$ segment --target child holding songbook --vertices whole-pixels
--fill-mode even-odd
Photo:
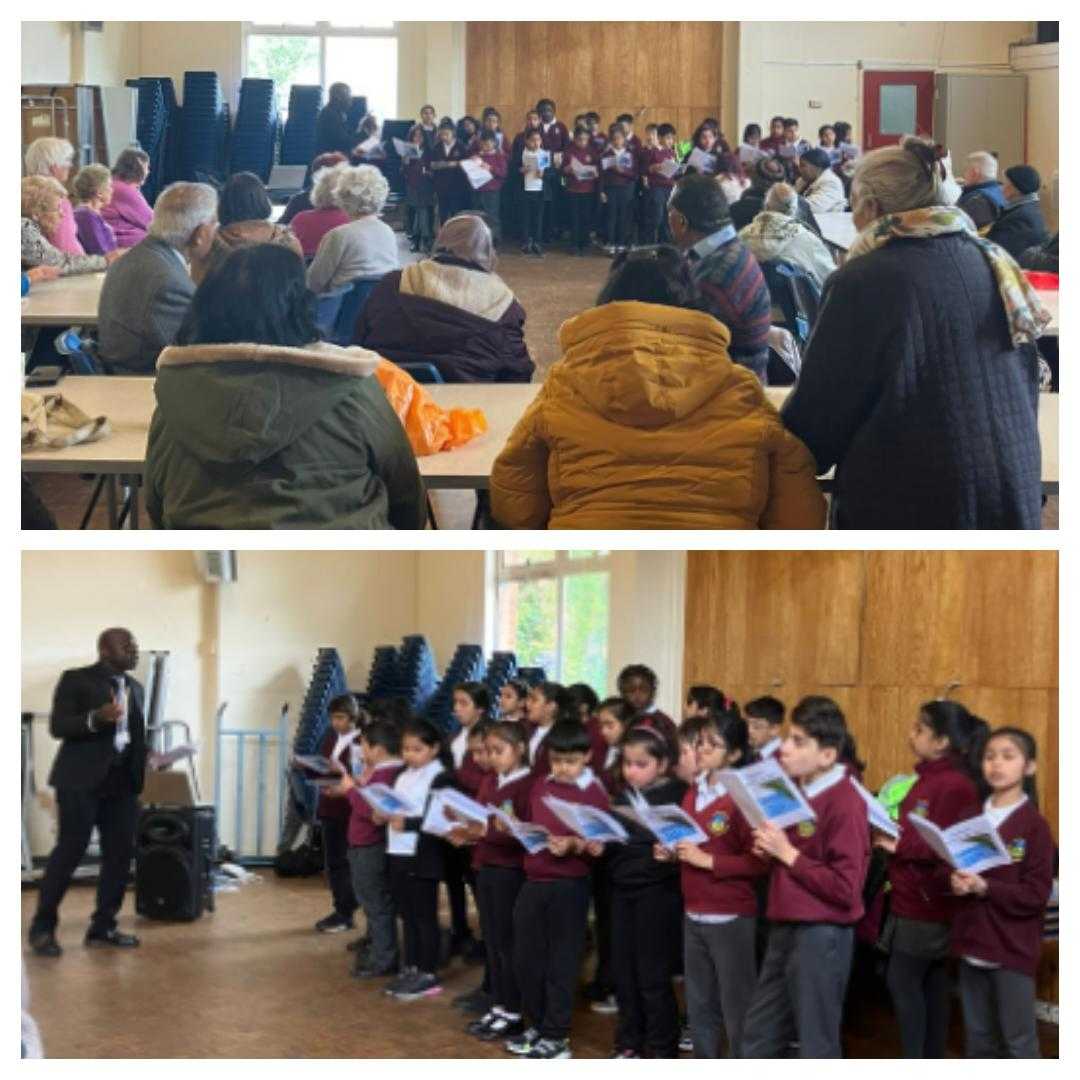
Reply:
[[[522,724],[526,724],[526,705],[529,687],[522,679],[510,679],[500,688],[498,716],[500,720],[517,722]]]
[[[403,930],[404,966],[400,976],[391,982],[385,992],[398,1000],[410,1001],[440,993],[442,989],[438,976],[440,937],[437,910],[438,883],[444,874],[446,845],[441,838],[421,831],[421,825],[429,807],[433,792],[452,785],[453,779],[438,730],[426,719],[412,719],[403,727],[401,755],[406,767],[397,775],[393,787],[395,793],[416,807],[417,814],[388,816],[375,812],[372,817],[375,824],[388,824],[387,849],[391,890]]]
[[[564,154],[561,170],[564,176],[571,217],[572,241],[575,254],[580,257],[584,256],[588,243],[599,180],[600,155],[591,143],[588,128],[578,127],[574,131],[573,142]]]
[[[755,123],[749,123],[744,128],[742,141],[737,149],[737,153],[740,161],[747,170],[751,170],[758,160],[767,155],[760,147],[762,136],[761,126]]]
[[[426,168],[431,175],[438,204],[440,226],[470,205],[471,198],[469,184],[460,166],[462,160],[465,156],[465,148],[457,141],[455,125],[449,119],[439,123],[436,143],[428,150],[424,160]]]
[[[631,726],[635,716],[633,708],[622,697],[611,697],[601,702],[597,709],[597,718],[602,736],[607,746],[607,750],[603,764],[598,776],[610,795],[614,797],[622,787],[621,743]]]
[[[467,1031],[483,1041],[514,1038],[523,1034],[521,995],[513,963],[513,916],[515,904],[524,880],[524,852],[519,842],[493,816],[485,826],[469,830],[477,841],[472,855],[477,882],[477,901],[484,943],[486,947],[492,1007],[485,1015],[468,1026]],[[481,805],[496,806],[520,820],[528,819],[529,797],[535,779],[529,769],[527,737],[521,725],[512,721],[499,721],[488,726],[485,746],[490,767],[475,798]]]
[[[565,1059],[571,1057],[569,1035],[575,988],[583,951],[589,898],[589,861],[603,853],[603,844],[576,836],[544,801],[546,796],[607,810],[608,796],[586,765],[592,749],[587,731],[578,722],[564,722],[554,725],[545,740],[551,773],[537,779],[530,794],[528,820],[547,828],[551,836],[545,849],[524,857],[525,880],[514,909],[515,968],[522,993],[524,1013],[529,1024],[521,1036],[508,1040],[505,1048],[513,1054],[534,1059]]]
[[[757,916],[756,882],[765,880],[769,865],[752,853],[753,833],[719,776],[722,770],[744,767],[751,758],[746,721],[734,710],[719,708],[702,716],[696,748],[701,771],[695,784],[687,790],[682,805],[709,839],[703,845],[681,840],[673,850],[656,844],[656,859],[676,861],[680,867],[685,916],[683,930],[686,1004],[695,1058],[719,1058],[722,1032],[726,1035],[728,1057],[741,1058],[743,1029],[756,978],[755,944]]]
[[[530,729],[529,738],[529,758],[534,776],[542,779],[548,775],[549,764],[546,740],[556,722],[563,717],[567,704],[565,691],[561,684],[545,681],[530,688],[527,699],[527,717]]]
[[[626,844],[613,844],[607,858],[612,893],[611,933],[619,948],[613,950],[612,963],[619,1014],[614,1051],[616,1058],[677,1058],[680,1029],[678,1008],[673,989],[673,978],[678,968],[682,906],[678,866],[673,862],[654,859],[655,835],[634,820],[623,820],[630,837]],[[630,729],[620,743],[624,789],[613,799],[613,808],[630,806],[635,796],[654,806],[679,805],[687,789],[686,785],[672,775],[672,748],[654,729],[638,726]]]
[[[719,711],[727,707],[729,701],[721,690],[705,683],[689,687],[683,709],[683,719],[687,720],[697,717],[705,718],[710,716],[713,711]]]
[[[686,172],[714,175],[718,172],[718,161],[721,150],[718,144],[718,133],[715,127],[704,121],[695,131],[692,137],[692,148],[682,161]]]
[[[815,817],[782,830],[769,822],[755,829],[753,853],[772,862],[767,912],[771,925],[766,953],[745,1024],[742,1050],[745,1057],[782,1057],[796,1040],[801,1058],[836,1058],[841,1056],[840,1026],[854,943],[854,925],[864,913],[862,893],[870,856],[866,807],[838,759],[849,734],[842,711],[832,699],[811,696],[797,704],[780,755],[780,766],[798,784]]]
[[[608,253],[614,256],[626,250],[630,243],[633,202],[637,177],[636,156],[627,144],[626,136],[620,124],[613,124],[609,134],[609,146],[602,156],[600,166],[600,198],[606,209]]]
[[[782,701],[770,695],[766,695],[751,700],[744,705],[743,712],[747,719],[750,748],[753,754],[762,760],[777,757],[780,751],[786,707]]]
[[[705,716],[696,716],[685,720],[677,729],[678,760],[673,773],[687,785],[695,784],[701,772],[697,755],[697,743]]]
[[[950,925],[956,906],[949,889],[949,870],[908,822],[909,815],[918,814],[943,829],[978,813],[977,783],[980,779],[983,748],[989,727],[956,701],[936,700],[922,705],[908,736],[918,778],[901,803],[898,818],[901,829],[899,841],[875,833],[875,844],[889,852],[890,915],[885,932],[890,948],[886,980],[894,1002],[904,1058],[941,1058],[945,1056],[951,997],[948,965]]]
[[[493,243],[498,246],[502,240],[500,210],[503,187],[506,179],[508,167],[506,155],[498,149],[496,133],[484,129],[478,137],[478,152],[474,154],[474,160],[485,168],[492,174],[490,179],[473,191],[473,208],[485,214],[492,234]]]
[[[983,809],[1009,853],[1012,862],[977,874],[954,870],[950,877],[951,892],[960,898],[952,926],[952,953],[960,958],[959,980],[968,1058],[1036,1058],[1040,1057],[1035,1018],[1035,977],[1041,953],[1044,912],[1053,887],[1055,851],[1049,826],[1037,808],[1035,780],[1037,746],[1033,737],[1020,729],[1008,727],[995,730],[987,741],[982,759],[982,775],[990,794]]]
[[[522,175],[524,208],[523,231],[525,241],[522,247],[522,254],[544,255],[541,246],[546,195],[544,181],[544,174],[550,164],[550,154],[542,148],[542,133],[539,128],[526,131],[520,169]]]
[[[356,953],[351,974],[357,978],[381,977],[393,974],[398,969],[398,950],[394,907],[388,880],[385,824],[375,822],[372,808],[359,792],[362,787],[372,784],[392,785],[405,766],[399,758],[401,736],[396,726],[387,720],[376,720],[366,728],[361,739],[365,767],[360,777],[343,776],[338,791],[346,798],[350,811],[348,826],[348,860],[354,894],[365,915],[367,927],[366,936],[349,946]]]
[[[675,148],[676,130],[672,124],[664,123],[655,128],[655,146],[647,142],[640,155],[641,171],[645,189],[643,195],[644,206],[642,242],[646,244],[671,243],[671,237],[667,219],[667,204],[675,184],[675,168],[677,164]]]
[[[425,163],[426,137],[422,125],[413,125],[408,134],[406,142],[422,151],[420,156],[411,156],[403,160],[402,171],[406,189],[406,232],[410,239],[410,252],[431,252],[434,238],[435,190],[431,174]]]
[[[674,721],[662,711],[655,708],[655,701],[658,688],[658,680],[655,672],[644,664],[631,664],[621,670],[617,682],[618,692],[636,712],[635,723],[656,729],[674,749],[677,737],[677,730]]]

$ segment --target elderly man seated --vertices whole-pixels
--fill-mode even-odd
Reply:
[[[107,272],[99,303],[98,336],[100,357],[109,372],[120,374],[153,374],[160,350],[173,343],[196,289],[188,270],[188,260],[206,257],[217,229],[218,197],[212,186],[178,181],[164,190],[156,201],[148,235]]]
[[[836,268],[836,263],[825,242],[816,234],[797,219],[798,195],[790,185],[783,183],[773,185],[766,196],[764,210],[748,225],[739,231],[739,237],[751,251],[760,264],[777,261],[787,262],[806,273],[820,290],[826,279]]]
[[[993,155],[985,151],[977,151],[968,155],[963,176],[963,191],[956,204],[966,212],[978,229],[991,224],[1000,216],[1006,204],[1003,188],[998,179],[998,161]]]
[[[796,190],[804,196],[814,214],[840,212],[845,209],[846,201],[843,184],[839,176],[833,171],[828,154],[820,148],[814,148],[801,155],[798,166],[800,177],[796,184]]]

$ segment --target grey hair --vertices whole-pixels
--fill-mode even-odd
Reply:
[[[899,145],[874,150],[864,156],[855,169],[851,193],[851,206],[856,213],[864,202],[871,199],[877,204],[879,215],[895,213],[932,206],[952,205],[956,198],[955,185],[948,176],[942,176],[939,162],[929,169],[917,149],[932,146],[925,140],[910,135],[902,138]]]
[[[217,221],[218,193],[208,184],[185,182],[175,182],[164,189],[156,200],[149,232],[154,237],[178,249],[185,248],[195,230],[204,224],[212,224]]]
[[[367,165],[342,168],[336,189],[336,197],[339,205],[353,218],[380,213],[386,203],[389,193],[389,185],[382,173],[377,168]]]
[[[984,151],[971,152],[967,157],[967,164],[976,169],[979,175],[985,180],[995,180],[998,175],[998,161],[991,153]]]
[[[799,197],[794,187],[786,183],[777,183],[770,187],[766,196],[764,210],[783,214],[792,217],[796,216],[799,204]]]
[[[339,162],[338,164],[320,169],[314,175],[310,198],[313,207],[317,209],[327,209],[338,206],[337,193],[337,187],[342,175],[342,171],[348,167],[347,163]]]
[[[42,137],[33,141],[26,150],[25,165],[27,175],[48,175],[51,167],[73,164],[74,148],[68,140],[55,137]]]
[[[71,187],[74,194],[79,201],[85,203],[97,197],[112,180],[112,174],[106,165],[98,164],[90,164],[81,168],[72,182]]]

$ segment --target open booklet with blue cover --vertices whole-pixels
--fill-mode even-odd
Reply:
[[[994,825],[984,813],[955,824],[943,830],[928,819],[916,814],[908,814],[908,820],[933,851],[945,862],[956,870],[977,874],[996,867],[1010,864],[1011,858]]]
[[[776,761],[771,758],[740,769],[722,770],[718,776],[753,829],[769,822],[781,830],[807,820],[815,820],[816,816],[796,783],[787,775]]]

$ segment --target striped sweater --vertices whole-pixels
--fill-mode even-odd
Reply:
[[[726,326],[731,332],[730,356],[738,363],[741,358],[764,352],[767,348],[767,338],[770,326],[771,306],[770,295],[759,266],[751,252],[741,240],[735,238],[719,245],[703,257],[690,259],[691,273],[702,295],[707,311]]]

